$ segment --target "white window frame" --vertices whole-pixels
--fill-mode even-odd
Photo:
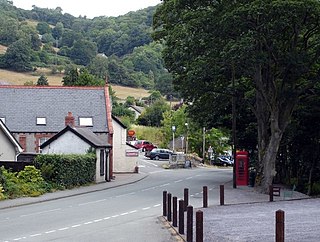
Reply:
[[[36,124],[39,125],[46,125],[47,124],[46,119],[46,117],[37,117],[36,120]]]
[[[91,127],[93,126],[93,118],[91,117],[79,117],[79,124],[80,126]]]

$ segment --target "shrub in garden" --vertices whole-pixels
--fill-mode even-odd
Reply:
[[[24,196],[38,196],[44,194],[46,191],[47,184],[42,177],[40,171],[33,166],[26,166],[23,171],[17,172],[12,172],[7,170],[3,167],[0,168],[0,181],[2,185],[3,195],[4,198],[8,197],[9,198],[14,198]]]

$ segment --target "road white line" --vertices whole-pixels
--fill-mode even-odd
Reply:
[[[130,214],[137,212],[137,210],[132,210],[134,211],[127,212]]]
[[[176,183],[182,182],[184,180],[175,180],[177,181],[173,181]]]
[[[119,215],[112,215],[114,216],[110,216],[113,218],[119,217]]]
[[[134,195],[135,193],[136,192],[132,192],[127,195]]]
[[[121,214],[119,215],[121,216],[128,215],[128,212],[126,212]]]
[[[161,206],[161,204],[157,204],[152,207],[157,207]]]
[[[106,199],[100,199],[102,200],[90,201],[92,202],[82,203],[78,205],[80,206],[86,205],[93,204],[101,202],[106,201]]]
[[[52,231],[47,231],[44,233],[48,234],[56,232],[56,230],[50,230]]]
[[[20,215],[20,217],[25,217],[35,215],[43,214],[57,211],[61,210],[61,208],[57,208],[59,209],[48,210],[35,213],[28,214]]]
[[[103,220],[107,220],[111,218],[112,217],[107,217],[103,218]]]
[[[103,220],[104,219],[98,219],[94,220],[94,222],[99,222]]]
[[[161,171],[155,171],[149,172],[149,174],[153,174],[165,172],[164,170],[159,170]]]
[[[147,210],[151,208],[152,207],[144,207],[146,208],[142,208],[142,210]]]
[[[17,241],[22,239],[24,238],[16,238],[12,240]]]
[[[36,234],[33,234],[29,236],[31,237],[35,237],[43,235],[40,233]]]
[[[158,187],[162,187],[170,185],[170,183],[166,183],[166,184],[161,185]]]
[[[146,189],[141,190],[144,191],[142,192],[147,191],[152,189],[154,188],[148,188]]]
[[[158,165],[152,163],[144,160],[143,162],[144,162],[148,164],[152,165],[156,167],[158,167]]]
[[[84,225],[92,224],[94,222],[90,221],[83,224],[86,224]]]
[[[69,229],[69,227],[66,227],[58,229],[59,231],[63,231]]]
[[[192,195],[194,194],[190,195],[192,197],[195,195]]]
[[[77,224],[70,227],[74,228],[82,226],[80,225],[82,224]]]
[[[185,179],[187,180],[192,179],[194,177],[189,177],[187,178]]]

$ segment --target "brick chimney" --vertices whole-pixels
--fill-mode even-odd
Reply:
[[[65,118],[65,126],[67,126],[74,127],[75,125],[75,119],[72,114],[72,112],[68,112],[68,114]]]

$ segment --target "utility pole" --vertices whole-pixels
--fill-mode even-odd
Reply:
[[[203,156],[202,154],[203,158],[203,162],[205,159],[205,135],[206,129],[207,128],[203,127]]]
[[[233,143],[232,150],[234,162],[233,167],[233,188],[237,188],[236,179],[236,100],[235,81],[235,70],[233,62],[232,65],[232,137]]]

